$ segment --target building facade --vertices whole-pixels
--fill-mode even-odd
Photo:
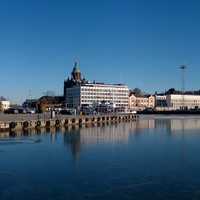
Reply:
[[[147,108],[154,108],[155,106],[155,97],[152,95],[150,95],[138,96],[134,94],[130,94],[129,97],[129,109],[132,110],[143,110]]]
[[[66,105],[68,108],[74,108],[78,109],[84,106],[91,106],[97,103],[104,102],[108,102],[112,103],[116,107],[114,108],[119,108],[128,109],[129,99],[129,91],[128,86],[121,84],[111,84],[97,83],[95,82],[91,83],[82,78],[82,76],[78,67],[76,63],[75,66],[73,70],[71,75],[71,79],[67,78],[69,80],[65,81],[64,92],[64,93]]]
[[[2,97],[0,97],[0,111],[4,111],[10,108],[10,101],[9,101]]]
[[[167,107],[167,100],[165,99],[167,99],[166,95],[162,94],[164,95],[155,95],[155,106],[158,107],[162,107],[160,108]]]
[[[39,112],[45,112],[53,110],[62,110],[60,109],[64,107],[64,97],[62,96],[44,96],[42,97],[37,100],[36,106],[36,110]]]
[[[110,102],[114,104],[116,108],[128,108],[128,99],[129,91],[127,86],[125,85],[117,84],[113,84],[93,83],[87,83],[89,84],[84,84],[77,86],[72,87],[70,88],[66,88],[66,99],[67,107],[78,108],[76,107],[87,105],[92,105],[103,101],[108,102]]]
[[[37,107],[37,105],[38,99],[26,99],[24,103],[21,105],[25,108],[32,109],[36,109]]]
[[[196,109],[200,108],[200,95],[187,95],[175,94],[171,94],[166,96],[167,107],[171,108],[175,110],[188,109]]]

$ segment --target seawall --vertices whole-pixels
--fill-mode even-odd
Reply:
[[[115,114],[111,115],[103,115],[83,116],[56,116],[53,120],[49,117],[38,117],[36,120],[36,117],[26,117],[28,118],[23,117],[23,119],[17,116],[14,119],[10,120],[1,120],[0,123],[0,132],[9,131],[19,131],[31,129],[49,128],[56,127],[56,128],[61,127],[77,126],[101,123],[105,123],[112,122],[118,123],[124,121],[131,121],[136,120],[138,116],[134,114]]]

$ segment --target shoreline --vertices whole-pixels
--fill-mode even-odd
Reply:
[[[200,119],[200,115],[184,114],[138,114],[140,120],[141,119]]]
[[[162,115],[200,115],[200,110],[161,110],[163,111],[155,110],[146,110],[142,111],[138,111],[138,114],[144,114],[149,115],[153,114],[157,115],[161,114]]]

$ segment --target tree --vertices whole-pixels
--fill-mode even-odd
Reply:
[[[55,96],[55,92],[50,90],[47,91],[42,94],[45,96],[53,96],[54,97]]]
[[[137,96],[143,96],[144,95],[144,91],[143,93],[142,90],[138,88],[134,88],[131,92]]]
[[[174,88],[170,88],[166,93],[167,94],[180,94],[182,93]]]

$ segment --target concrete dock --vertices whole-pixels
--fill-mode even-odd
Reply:
[[[98,115],[81,116],[63,115],[58,115],[53,119],[52,120],[49,113],[44,113],[46,114],[21,114],[9,115],[1,114],[0,117],[0,132],[9,131],[16,131],[32,129],[48,128],[57,127],[62,127],[77,126],[101,123],[106,123],[113,122],[118,123],[122,121],[132,121],[137,119],[137,115],[131,113],[131,114],[120,114]]]

